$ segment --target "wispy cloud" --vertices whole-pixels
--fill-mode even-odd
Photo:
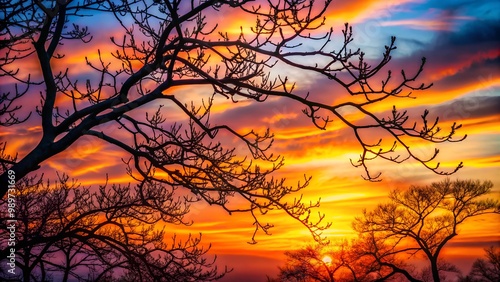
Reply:
[[[399,20],[385,21],[381,23],[381,26],[405,26],[409,28],[416,29],[428,30],[437,31],[450,31],[454,29],[455,23],[457,21],[472,20],[475,18],[464,16],[444,16],[433,19],[413,19]]]

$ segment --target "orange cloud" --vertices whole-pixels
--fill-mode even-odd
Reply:
[[[485,49],[485,50],[474,52],[465,52],[462,54],[458,54],[461,56],[460,60],[454,60],[446,64],[436,65],[432,65],[432,60],[429,66],[431,69],[426,71],[429,75],[430,80],[434,81],[438,80],[455,75],[461,71],[470,67],[475,63],[482,62],[490,59],[494,59],[500,57],[500,49]]]
[[[418,0],[391,0],[387,1],[379,0],[370,0],[366,1],[362,0],[356,0],[352,1],[343,1],[333,2],[327,15],[328,25],[338,26],[340,24],[347,22],[351,24],[359,23],[371,19],[375,19],[378,21],[382,21],[391,18],[393,13],[396,13],[399,8],[406,4],[411,3],[422,2]]]

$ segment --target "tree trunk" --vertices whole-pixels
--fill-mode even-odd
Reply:
[[[31,172],[39,169],[42,162],[66,149],[69,146],[54,146],[53,140],[43,137],[39,144],[23,158],[9,169],[15,171],[15,181],[17,182]],[[2,175],[0,175],[0,197],[3,198],[7,194],[8,190],[8,171],[4,171]]]
[[[434,282],[440,282],[439,271],[437,264],[437,256],[436,258],[432,258],[430,259],[431,265],[431,267],[433,279]]]
[[[25,249],[22,257],[23,259],[24,267],[22,268],[23,278],[23,282],[30,282],[31,271],[29,258],[30,250],[28,247],[27,249]]]
[[[15,181],[18,182],[21,178],[25,177],[28,173],[36,170],[40,168],[40,162],[48,157],[44,156],[49,152],[44,153],[40,145],[40,143],[36,148],[29,153],[26,157],[22,158],[19,162],[15,164],[9,169],[15,172]],[[8,170],[4,171],[2,175],[0,175],[0,197],[2,198],[8,193],[9,185]]]

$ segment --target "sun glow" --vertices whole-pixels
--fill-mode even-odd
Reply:
[[[322,260],[324,263],[328,265],[332,263],[332,258],[330,256],[326,255],[325,255]]]

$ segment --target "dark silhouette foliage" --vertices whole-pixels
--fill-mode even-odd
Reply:
[[[407,190],[402,191],[396,190],[389,195],[390,202],[385,204],[379,204],[374,211],[364,211],[362,217],[357,218],[353,224],[354,229],[367,239],[369,244],[365,251],[366,255],[374,257],[380,264],[384,264],[405,275],[408,280],[413,281],[429,280],[439,282],[443,272],[457,272],[456,268],[448,263],[439,259],[443,247],[458,234],[460,225],[469,218],[490,213],[500,213],[500,202],[491,198],[483,198],[490,192],[493,185],[491,181],[467,180],[453,180],[448,179],[425,186],[412,186]],[[390,258],[395,255],[404,256],[409,258],[413,256],[423,256],[429,265],[420,275],[410,273],[403,267],[385,260],[386,256]]]
[[[16,247],[18,255],[17,266],[21,271],[16,278],[9,273],[2,273],[2,279],[20,279],[24,281],[45,281],[50,278],[56,281],[104,281],[108,279],[115,281],[120,276],[128,277],[129,281],[212,281],[220,277],[229,270],[218,271],[214,264],[215,259],[205,256],[209,249],[199,246],[201,237],[188,237],[183,240],[176,237],[168,238],[164,224],[191,224],[183,219],[188,211],[186,205],[169,190],[163,189],[160,185],[144,181],[135,187],[114,185],[102,186],[96,189],[80,186],[63,174],[56,183],[44,182],[39,178],[28,178],[19,183],[17,200],[17,237]],[[3,225],[0,238],[2,268],[5,268],[9,248],[6,243],[8,236]],[[7,222],[8,214],[2,209],[1,222]],[[5,205],[5,199],[0,204]]]
[[[493,282],[500,281],[500,247],[496,246],[492,246],[484,250],[487,258],[480,258],[475,261],[469,274],[461,279],[462,282]]]
[[[372,211],[364,211],[362,216],[355,219],[353,226],[358,233],[358,237],[349,242],[345,242],[338,246],[326,246],[309,247],[300,250],[287,252],[286,266],[281,268],[277,281],[287,281],[291,277],[297,277],[296,281],[409,281],[415,282],[430,281],[438,282],[443,281],[446,274],[453,273],[460,277],[460,271],[453,265],[440,258],[441,251],[449,241],[459,234],[459,226],[469,218],[490,213],[500,214],[500,201],[484,197],[490,192],[493,185],[490,181],[457,180],[453,181],[448,179],[425,186],[412,186],[406,190],[395,190],[390,193],[388,203],[380,204]],[[496,250],[490,248],[487,254],[488,260],[477,260],[471,273],[465,281],[486,281],[498,274],[498,258]],[[422,269],[415,267],[411,259],[425,259],[427,266]],[[325,254],[332,258],[328,266],[323,260]]]

